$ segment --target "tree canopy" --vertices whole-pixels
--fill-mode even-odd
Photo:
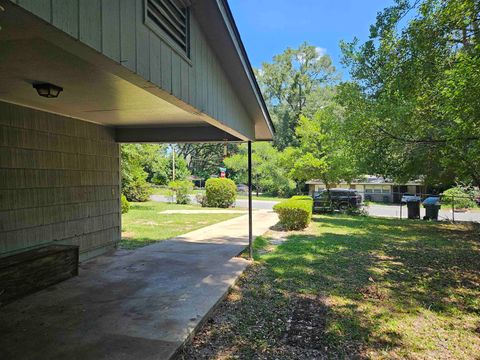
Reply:
[[[281,155],[270,143],[264,142],[259,142],[252,145],[252,184],[257,193],[261,192],[273,195],[288,196],[295,190],[295,183],[289,178],[286,170],[281,163]],[[246,184],[248,181],[247,175],[248,167],[248,156],[246,146],[241,145],[238,153],[229,157],[224,160],[225,165],[228,169],[231,176],[237,184],[241,183]]]
[[[350,69],[352,82],[342,84],[338,90],[338,101],[345,109],[345,124],[344,131],[365,171],[371,173],[379,173],[402,180],[423,176],[430,184],[453,182],[455,178],[470,179],[480,186],[480,96],[480,2],[473,0],[429,0],[417,1],[397,0],[395,5],[378,14],[376,23],[371,27],[370,39],[362,44],[356,39],[349,43],[342,43],[343,61]]]
[[[172,179],[173,166],[171,153],[169,153],[167,145],[149,144],[123,144],[121,147],[121,163],[122,191],[129,201],[145,201],[149,199],[151,184],[162,185],[167,185]],[[176,159],[175,163],[176,175],[176,180],[183,180],[190,176],[186,161],[181,157]]]
[[[281,150],[289,146],[297,146],[298,142],[295,136],[295,129],[302,115],[313,115],[319,105],[318,102],[324,94],[324,89],[335,82],[337,76],[331,58],[317,47],[304,43],[296,49],[288,48],[281,54],[275,55],[272,63],[263,63],[260,69],[255,72],[270,111],[276,128],[275,145]]]
[[[313,179],[320,179],[329,187],[343,180],[347,181],[352,180],[358,175],[355,158],[349,153],[349,145],[346,141],[341,132],[343,120],[342,110],[337,106],[332,105],[318,110],[314,117],[310,118],[302,116],[299,123],[295,129],[295,133],[299,141],[299,146],[295,148],[291,148],[284,152],[284,166],[290,169],[289,175],[296,180],[305,181]]]

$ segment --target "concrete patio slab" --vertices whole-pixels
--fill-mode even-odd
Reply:
[[[133,251],[120,250],[106,256],[102,256],[82,264],[79,276],[0,308],[0,359],[169,359],[181,346],[215,304],[219,302],[248,264],[246,260],[234,257],[244,249],[248,242],[247,215],[203,228],[181,236]],[[277,216],[269,211],[256,211],[254,215],[254,236],[261,235],[277,222]]]

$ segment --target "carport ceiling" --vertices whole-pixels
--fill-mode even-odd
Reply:
[[[0,34],[0,100],[94,122],[110,126],[141,125],[197,125],[206,124],[199,116],[186,111],[111,73],[104,71],[69,53],[42,38],[27,38],[5,39],[7,34],[2,30]],[[35,82],[48,82],[63,87],[64,90],[56,100],[39,97],[31,84]]]

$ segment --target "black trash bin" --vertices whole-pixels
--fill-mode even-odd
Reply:
[[[407,201],[408,215],[408,219],[420,219],[420,201],[418,200],[413,200],[413,199]]]
[[[433,220],[437,221],[438,219],[439,211],[441,207],[439,197],[434,196],[426,198],[423,202],[423,205],[426,210],[426,215],[424,216],[424,220]]]

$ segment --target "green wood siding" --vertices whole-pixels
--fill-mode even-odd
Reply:
[[[143,0],[15,0],[16,3],[89,46],[122,65],[202,112],[249,137],[254,138],[254,128],[253,123],[207,41],[195,19],[195,15],[193,11],[190,18],[190,60],[186,59],[174,50],[154,32],[144,25]]]
[[[31,248],[52,244],[80,245],[81,258],[85,259],[115,246],[120,240],[121,236],[119,146],[115,141],[113,129],[70,118],[43,112],[11,104],[0,102],[0,133],[5,135],[0,137],[0,256]]]

